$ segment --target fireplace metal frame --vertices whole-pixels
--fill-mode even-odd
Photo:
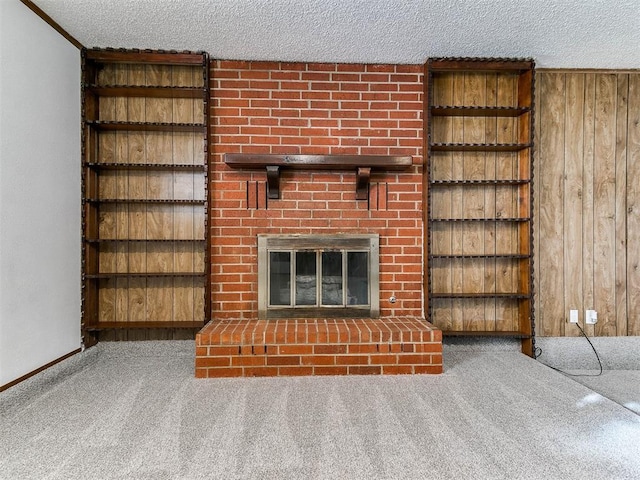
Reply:
[[[379,318],[379,234],[345,234],[317,235],[259,234],[258,239],[258,318],[263,319],[290,318],[334,318],[338,317],[353,318]],[[270,307],[268,299],[268,279],[269,251],[303,251],[310,251],[336,250],[359,251],[369,251],[368,281],[369,285],[369,305],[340,307],[331,306],[295,307]]]

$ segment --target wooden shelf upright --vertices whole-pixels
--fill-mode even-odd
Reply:
[[[523,353],[534,356],[533,266],[533,196],[532,177],[533,169],[534,61],[529,59],[459,58],[432,58],[425,63],[425,148],[426,158],[425,179],[425,237],[427,244],[425,287],[428,319],[448,336],[487,336],[520,338]]]
[[[209,59],[207,53],[112,49],[83,49],[82,54],[82,103],[83,136],[82,140],[83,244],[82,327],[85,346],[95,343],[104,331],[116,331],[119,338],[149,338],[149,330],[196,331],[207,322],[208,275],[209,271],[207,221],[208,190],[207,115]]]

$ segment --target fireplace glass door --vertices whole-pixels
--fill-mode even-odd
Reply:
[[[261,317],[276,318],[343,315],[348,316],[375,316],[378,309],[378,259],[377,236],[368,236],[362,241],[361,236],[357,237],[358,241],[344,242],[344,236],[334,237],[313,237],[315,244],[309,242],[310,238],[305,237],[296,249],[297,242],[285,241],[279,236],[274,237],[266,236],[259,247],[259,300]],[[270,238],[273,245],[268,246]],[[292,237],[298,241],[301,237]]]

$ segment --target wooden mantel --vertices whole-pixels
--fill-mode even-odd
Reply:
[[[255,169],[266,168],[267,176],[267,190],[269,199],[279,199],[279,177],[281,168],[313,170],[356,170],[356,200],[367,200],[369,193],[369,184],[371,171],[398,171],[405,170],[412,166],[412,156],[360,155],[289,155],[267,154],[225,154],[224,158],[227,165],[233,168],[246,169]]]

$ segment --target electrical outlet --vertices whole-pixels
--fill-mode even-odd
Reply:
[[[570,310],[569,322],[572,323],[578,323],[578,310]]]
[[[585,317],[585,323],[591,325],[596,324],[597,322],[597,311],[595,310],[586,310]]]

